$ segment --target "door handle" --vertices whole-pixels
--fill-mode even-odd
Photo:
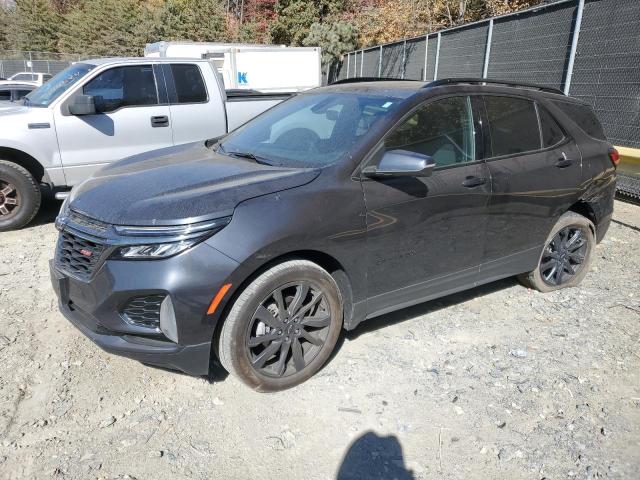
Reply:
[[[555,164],[557,168],[565,168],[570,166],[573,164],[573,160],[569,159],[568,159],[565,157],[561,157]]]
[[[155,128],[158,127],[165,127],[169,126],[169,120],[168,116],[164,115],[162,116],[152,116],[151,119],[151,126]]]
[[[466,179],[462,184],[463,187],[469,188],[473,188],[482,185],[486,183],[486,178],[474,176],[471,176],[466,178]]]

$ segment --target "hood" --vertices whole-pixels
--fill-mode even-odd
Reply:
[[[32,109],[25,106],[20,102],[2,101],[0,104],[0,121],[4,117],[9,116],[29,114]],[[7,121],[13,121],[13,118]],[[43,110],[47,109],[40,109]]]
[[[73,210],[103,222],[119,225],[151,226],[156,225],[177,225],[231,215],[235,207],[244,200],[300,186],[310,182],[318,176],[320,169],[298,169],[274,167],[258,164],[250,160],[220,155],[205,147],[203,142],[167,148],[134,156],[107,166],[73,189],[69,199],[69,207]]]

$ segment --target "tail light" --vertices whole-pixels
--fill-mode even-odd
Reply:
[[[620,161],[620,155],[616,148],[611,147],[609,150],[609,157],[612,163],[615,167],[617,167]]]

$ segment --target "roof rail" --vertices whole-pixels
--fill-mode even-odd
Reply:
[[[507,80],[486,79],[480,78],[446,78],[444,79],[436,80],[426,84],[421,88],[429,88],[447,85],[458,84],[462,83],[469,84],[482,84],[501,85],[513,87],[519,87],[538,90],[550,93],[559,94],[565,96],[564,92],[558,88],[543,86],[531,83],[515,82]]]
[[[335,81],[329,85],[334,85],[365,82],[386,81],[402,81],[402,79],[395,78],[381,77],[356,77],[352,78],[347,78]]]

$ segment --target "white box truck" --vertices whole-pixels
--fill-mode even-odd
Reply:
[[[144,51],[145,57],[196,58],[211,60],[221,75],[227,90],[244,89],[265,92],[297,92],[320,86],[322,81],[321,68],[321,49],[317,47],[287,47],[283,45],[260,45],[192,42],[162,42],[147,44]]]

